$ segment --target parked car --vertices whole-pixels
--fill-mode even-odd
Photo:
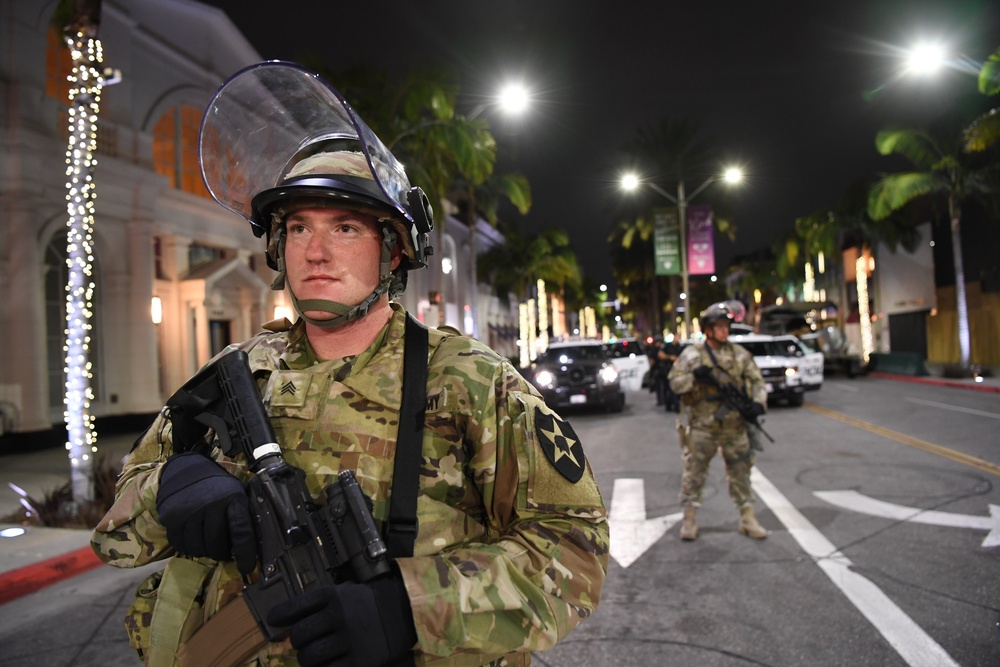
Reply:
[[[800,357],[795,356],[788,348],[787,344],[777,340],[774,336],[758,334],[743,334],[729,337],[730,342],[738,344],[750,351],[765,381],[769,400],[783,400],[793,407],[803,405],[805,388],[800,371]]]
[[[813,350],[797,337],[790,335],[775,336],[775,340],[784,346],[790,356],[799,357],[799,371],[802,383],[806,391],[820,390],[824,377],[824,353]]]
[[[528,378],[552,407],[586,406],[601,407],[613,412],[621,412],[625,403],[625,396],[621,384],[618,371],[602,341],[572,341],[552,344],[529,368]]]

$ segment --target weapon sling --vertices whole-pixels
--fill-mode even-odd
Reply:
[[[427,364],[429,341],[428,331],[408,314],[405,324],[402,395],[389,515],[384,530],[387,547],[392,558],[412,556],[417,529],[416,513],[426,400]],[[177,662],[180,667],[232,667],[243,663],[267,643],[242,594],[207,620],[177,652]]]

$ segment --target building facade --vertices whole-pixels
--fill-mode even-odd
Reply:
[[[93,237],[94,297],[89,359],[93,373],[91,413],[96,417],[156,412],[175,389],[225,345],[251,337],[266,320],[292,312],[288,295],[268,289],[273,276],[263,260],[263,241],[254,237],[245,221],[219,206],[203,187],[198,160],[198,133],[203,109],[219,86],[233,73],[262,59],[222,11],[191,0],[104,0],[99,33],[106,66],[121,71],[121,82],[103,89],[97,135]],[[0,433],[48,430],[63,422],[67,230],[66,171],[69,53],[50,24],[57,0],[6,0],[0,7],[0,209],[0,429]],[[492,332],[511,332],[518,320],[472,278],[469,259],[473,251],[467,226],[451,218],[434,233],[434,266],[412,274],[401,303],[429,324],[447,324],[494,345],[502,354],[515,355],[514,340]],[[502,240],[483,222],[474,238],[478,250]]]

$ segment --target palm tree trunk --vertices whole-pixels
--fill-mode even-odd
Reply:
[[[100,42],[97,38],[101,8],[101,0],[81,0],[70,6],[63,0],[56,16],[71,16],[71,22],[61,30],[73,56],[73,77],[71,86],[69,139],[67,148],[68,180],[68,200],[77,204],[70,207],[67,238],[68,280],[67,284],[65,362],[66,366],[65,417],[74,511],[79,511],[80,505],[94,499],[94,455],[96,451],[96,432],[89,404],[94,399],[91,385],[89,339],[91,329],[94,282],[92,278],[92,241],[95,191],[93,185],[94,162],[93,154],[96,149],[96,127],[102,83]]]
[[[949,206],[953,259],[955,270],[955,291],[958,326],[958,338],[960,354],[960,364],[963,369],[969,368],[971,358],[968,313],[965,285],[963,257],[961,243],[961,231],[960,227],[961,215],[960,209],[953,197],[949,197]]]

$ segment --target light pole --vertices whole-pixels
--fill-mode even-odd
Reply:
[[[648,181],[644,181],[637,175],[633,173],[627,173],[622,177],[621,184],[626,191],[633,191],[641,185],[647,186],[676,205],[678,210],[679,239],[681,267],[682,289],[681,299],[685,301],[684,308],[684,314],[685,336],[691,336],[690,298],[687,243],[686,212],[689,200],[694,198],[714,182],[723,181],[733,184],[738,183],[742,180],[742,170],[736,167],[729,167],[720,175],[712,175],[687,196],[683,179],[678,181],[676,197],[655,183]]]
[[[477,239],[478,211],[475,202],[475,195],[474,188],[470,184],[468,192],[469,198],[467,215],[468,219],[470,250],[471,289],[469,293],[469,307],[472,312],[472,337],[479,338],[478,274],[477,261],[478,256]],[[531,100],[530,91],[520,83],[509,83],[502,87],[494,99],[481,102],[465,117],[471,120],[480,115],[487,107],[495,105],[506,114],[518,116],[526,112]]]

